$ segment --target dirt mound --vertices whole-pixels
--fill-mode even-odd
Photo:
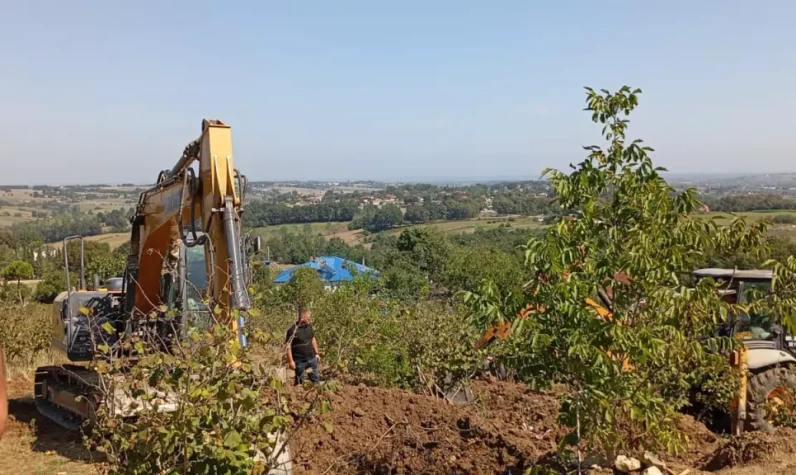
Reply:
[[[750,432],[731,438],[702,460],[702,470],[714,471],[732,467],[779,461],[796,452],[796,430],[782,428],[772,433]]]
[[[469,406],[457,406],[440,399],[399,390],[343,386],[331,397],[332,411],[302,427],[291,444],[298,473],[448,473],[452,474],[521,473],[536,461],[556,448],[556,441],[564,432],[556,422],[559,404],[555,394],[528,392],[523,386],[507,383],[475,383],[473,391],[477,400]]]
[[[688,444],[684,451],[678,454],[673,459],[686,465],[691,466],[710,455],[716,448],[719,442],[719,438],[702,423],[696,420],[692,416],[686,415],[681,415],[676,424],[677,428],[688,438]]]

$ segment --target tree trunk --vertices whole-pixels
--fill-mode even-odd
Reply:
[[[17,280],[18,285],[17,287],[18,295],[18,299],[20,303],[20,304],[24,306],[25,303],[23,297],[22,298],[21,285],[21,278],[22,277],[18,276],[18,282]]]

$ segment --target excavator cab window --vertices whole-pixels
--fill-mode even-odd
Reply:
[[[204,247],[198,246],[186,249],[186,298],[187,308],[192,309],[202,308],[202,302],[204,298],[207,285],[207,271]]]

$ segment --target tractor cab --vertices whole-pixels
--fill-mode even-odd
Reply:
[[[731,316],[720,326],[719,335],[736,337],[744,345],[733,353],[729,362],[741,373],[740,389],[732,405],[732,433],[737,434],[744,430],[765,431],[774,431],[774,415],[781,406],[793,406],[796,389],[796,340],[782,325],[778,316],[767,313],[750,312]],[[710,278],[721,285],[720,290],[727,303],[747,304],[766,295],[772,288],[773,272],[769,270],[711,269],[700,269],[692,274],[696,280]]]
[[[776,316],[765,313],[736,314],[730,321],[723,323],[722,334],[728,336],[734,336],[743,341],[747,347],[751,345],[757,348],[765,348],[793,350],[796,346],[796,340],[787,334]],[[700,269],[693,274],[696,279],[711,278],[722,285],[721,291],[724,298],[728,303],[747,304],[763,296],[771,291],[771,285],[773,274],[771,270],[751,270],[717,269]]]
[[[792,351],[796,346],[796,341],[791,335],[787,335],[783,327],[776,316],[765,313],[750,312],[746,314],[738,314],[731,317],[727,322],[723,322],[719,331],[722,336],[733,336],[739,339],[749,348],[787,350]],[[709,268],[696,271],[692,274],[696,280],[711,278],[721,285],[721,292],[725,301],[734,304],[748,304],[770,292],[773,275],[772,270],[742,270]]]

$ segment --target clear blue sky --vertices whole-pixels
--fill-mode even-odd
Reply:
[[[252,179],[406,179],[534,177],[546,166],[563,167],[584,157],[580,145],[596,143],[600,133],[583,111],[583,85],[613,89],[626,84],[645,90],[630,130],[657,149],[657,162],[675,172],[757,172],[794,171],[796,122],[796,1],[773,1],[432,1],[226,2],[178,1],[158,2],[8,1],[0,13],[0,143],[3,151],[1,183],[150,182],[177,159],[185,144],[197,136],[202,118],[219,118],[232,124],[237,166]]]

